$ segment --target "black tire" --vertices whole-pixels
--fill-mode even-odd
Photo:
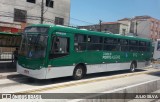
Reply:
[[[75,80],[79,80],[83,78],[85,73],[84,71],[84,67],[81,65],[79,65],[75,67],[73,74],[73,79]]]
[[[136,63],[132,62],[130,66],[130,72],[135,72],[136,68]]]

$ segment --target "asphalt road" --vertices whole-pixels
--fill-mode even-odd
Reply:
[[[150,69],[138,70],[134,73],[130,73],[127,71],[118,71],[110,72],[95,74],[87,75],[85,79],[79,80],[78,81],[74,80],[73,81],[71,77],[61,78],[59,78],[47,80],[31,80],[31,78],[20,75],[17,77],[9,77],[6,79],[1,79],[0,82],[0,92],[3,93],[98,93],[106,91],[108,91],[119,88],[132,85],[149,81],[157,79],[160,79],[160,69],[158,69],[148,68]]]

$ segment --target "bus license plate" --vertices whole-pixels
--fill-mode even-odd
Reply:
[[[24,71],[25,74],[29,74],[29,71],[28,70],[24,70]]]

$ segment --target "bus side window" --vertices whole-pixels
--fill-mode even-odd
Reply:
[[[119,40],[120,39],[107,37],[105,38],[104,39],[104,46],[103,50],[106,51],[120,51],[120,47]]]
[[[119,42],[121,47],[121,51],[123,51],[127,52],[128,50],[128,40],[126,39],[120,39]]]
[[[92,51],[101,51],[102,50],[103,42],[103,37],[93,35],[89,35],[88,38],[87,50]]]
[[[86,45],[87,37],[88,36],[81,34],[75,34],[74,39],[74,47],[75,51],[79,52],[80,51],[85,51],[86,49],[86,47],[87,43]]]
[[[65,56],[69,54],[69,38],[63,37],[55,37],[52,42],[52,46],[50,54],[50,58],[57,58]]]
[[[146,52],[147,50],[147,42],[143,41],[139,41],[139,51],[142,52]]]
[[[53,45],[54,49],[54,53],[59,52],[60,52],[60,40],[57,36],[54,43],[54,47]]]
[[[129,51],[132,52],[138,52],[139,50],[139,46],[138,48],[139,45],[137,40],[129,40]]]

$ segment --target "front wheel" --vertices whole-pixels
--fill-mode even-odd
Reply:
[[[130,68],[130,72],[135,72],[136,66],[136,64],[135,63],[131,63]]]
[[[78,80],[82,79],[84,75],[84,67],[81,65],[79,65],[75,67],[73,74],[73,79]]]

